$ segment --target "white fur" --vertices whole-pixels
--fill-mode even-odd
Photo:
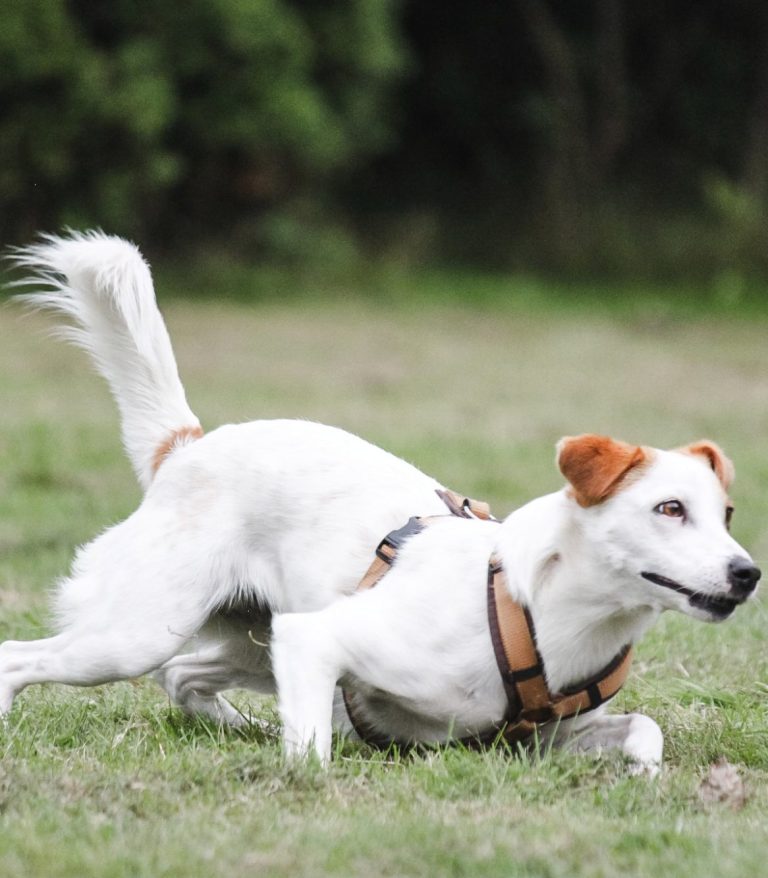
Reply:
[[[35,271],[35,276],[21,283],[39,287],[43,282],[48,290],[23,297],[36,306],[57,311],[71,319],[73,323],[59,333],[85,349],[109,385],[120,411],[124,445],[142,487],[146,489],[152,480],[152,460],[159,446],[181,427],[199,427],[199,422],[188,406],[165,325],[157,307],[149,268],[136,247],[121,239],[95,232],[74,234],[67,239],[44,235],[40,243],[18,252],[16,262]]]
[[[9,712],[15,695],[28,684],[46,681],[90,685],[152,672],[182,708],[235,724],[243,719],[218,693],[234,686],[274,692],[277,677],[286,751],[329,758],[332,716],[342,730],[350,729],[335,686],[342,678],[363,697],[367,718],[387,734],[433,741],[487,729],[503,717],[505,703],[485,617],[485,566],[492,550],[502,555],[513,595],[531,607],[551,687],[557,689],[597,671],[627,642],[636,641],[664,608],[702,616],[683,596],[642,579],[639,572],[651,568],[707,593],[725,593],[727,559],[747,556],[723,528],[724,491],[704,460],[673,452],[659,452],[645,476],[599,505],[581,509],[566,490],[532,501],[500,524],[446,518],[405,544],[393,570],[370,593],[352,594],[382,536],[414,515],[444,515],[437,482],[396,457],[338,428],[280,419],[225,427],[172,451],[153,478],[157,451],[178,430],[199,425],[187,404],[146,264],[135,247],[119,239],[93,233],[45,240],[21,253],[18,261],[35,272],[29,283],[49,289],[26,297],[35,306],[53,308],[75,321],[67,336],[86,349],[108,382],[120,408],[125,446],[147,495],[135,513],[80,550],[58,593],[59,634],[45,640],[0,645],[0,711]],[[662,736],[655,722],[643,716],[609,717],[601,711],[564,723],[551,733],[557,742],[587,750],[618,748],[641,767],[653,769],[661,760]],[[652,512],[655,504],[677,495],[692,509],[690,527]],[[272,613],[272,660],[268,649]]]

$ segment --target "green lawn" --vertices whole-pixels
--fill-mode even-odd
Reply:
[[[391,758],[346,744],[329,772],[282,765],[274,704],[236,696],[260,721],[243,734],[184,719],[148,680],[81,691],[48,685],[24,692],[0,736],[0,876],[26,876],[306,876],[638,876],[763,875],[768,867],[768,659],[765,605],[758,599],[719,627],[669,615],[643,643],[617,709],[642,709],[661,723],[667,742],[664,775],[655,782],[627,777],[622,765],[545,753],[520,759],[503,752],[470,753],[452,749],[422,757]],[[458,490],[490,500],[498,514],[561,484],[554,466],[554,442],[562,435],[592,430],[667,448],[706,436],[720,442],[737,463],[734,533],[758,558],[768,565],[768,351],[768,315],[696,317],[696,310],[634,302],[555,308],[522,299],[496,307],[483,295],[480,309],[432,294],[413,303],[398,295],[367,300],[305,298],[292,304],[164,300],[165,310],[190,400],[206,426],[258,417],[297,416],[344,426],[403,456]],[[47,591],[67,566],[74,547],[133,510],[140,494],[120,449],[115,409],[102,383],[90,374],[83,355],[45,338],[46,320],[0,309],[0,639],[37,637],[47,631]],[[739,769],[748,795],[744,808],[700,802],[697,790],[711,763],[724,756]]]

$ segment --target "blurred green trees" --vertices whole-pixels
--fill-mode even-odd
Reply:
[[[398,148],[376,161],[376,180],[388,180],[385,204],[402,213],[404,202],[416,210],[417,227],[440,250],[484,262],[612,273],[703,273],[733,268],[742,273],[768,272],[768,5],[762,0],[702,0],[696,3],[619,0],[480,0],[447,8],[436,0],[422,0],[404,5],[403,25],[414,64],[402,87]],[[367,177],[362,204],[378,194]]]
[[[386,109],[387,88],[403,67],[403,56],[394,30],[394,4],[388,0],[333,0],[315,4],[268,0],[17,0],[4,8],[0,39],[0,225],[4,239],[25,237],[40,227],[97,223],[111,230],[172,240],[178,234],[215,234],[267,208],[310,197],[321,199],[334,172],[355,167],[392,134]]]
[[[768,270],[768,6],[761,0],[703,0],[693,5],[657,0],[485,0],[452,6],[433,0],[40,0],[7,2],[0,31],[0,232],[4,241],[25,240],[37,229],[94,224],[164,246],[213,242],[247,253],[266,250],[300,259],[319,253],[346,257],[351,234],[404,259],[443,257],[502,265],[610,272],[725,271],[736,277]]]

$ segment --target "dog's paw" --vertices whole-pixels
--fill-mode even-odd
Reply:
[[[658,776],[661,769],[663,750],[663,735],[657,723],[649,717],[641,714],[629,714],[628,718],[630,723],[628,732],[624,742],[623,748],[630,761],[630,770],[632,774],[652,778]]]
[[[645,761],[629,760],[627,770],[631,776],[645,778],[650,780],[655,779],[660,776],[662,768],[661,763],[656,761]]]

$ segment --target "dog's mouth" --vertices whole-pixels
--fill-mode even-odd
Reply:
[[[718,596],[706,594],[692,590],[666,577],[650,572],[641,572],[641,576],[652,583],[675,591],[687,597],[691,606],[709,613],[717,620],[723,620],[729,617],[738,605],[744,602],[745,597],[738,597],[719,595]]]

